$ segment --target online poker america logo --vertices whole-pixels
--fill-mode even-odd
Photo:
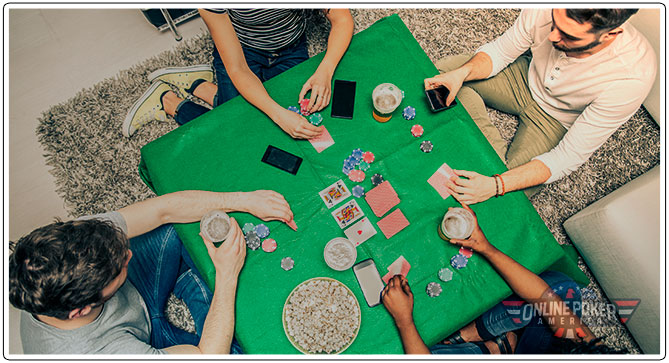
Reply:
[[[575,322],[565,317],[567,309],[581,317],[581,321],[590,327],[608,327],[616,325],[618,321],[623,324],[627,323],[641,303],[640,299],[613,299],[611,303],[604,302],[595,292],[587,288],[579,289],[574,286],[561,286],[555,289],[550,289],[539,299],[531,304],[517,298],[508,298],[501,302],[513,323],[520,328],[527,325],[538,326],[548,323],[559,327],[554,335],[561,338],[573,338],[586,335],[581,329],[574,327]],[[559,296],[565,303],[556,302],[555,295]]]

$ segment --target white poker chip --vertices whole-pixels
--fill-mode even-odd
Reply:
[[[426,290],[426,292],[428,296],[433,297],[437,297],[441,294],[442,290],[442,289],[441,285],[436,282],[431,282],[427,285]]]
[[[290,257],[286,257],[281,260],[281,267],[286,271],[287,271],[291,270],[294,266],[294,260]]]

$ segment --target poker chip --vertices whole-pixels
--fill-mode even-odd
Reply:
[[[469,259],[470,258],[471,258],[473,254],[473,250],[469,248],[465,247],[461,247],[459,251],[459,253]]]
[[[322,115],[319,113],[315,113],[310,116],[309,117],[309,121],[312,125],[317,126],[318,126],[322,123],[323,119]]]
[[[354,182],[359,182],[357,183],[364,181],[365,177],[365,175],[364,171],[360,170],[352,170],[348,175],[349,179]]]
[[[461,254],[456,254],[458,255],[453,256],[450,261],[451,262],[451,266],[456,269],[461,269],[467,266],[468,260],[465,256]]]
[[[442,289],[441,285],[436,282],[431,282],[427,285],[426,290],[426,292],[428,296],[433,297],[437,297],[441,294],[442,290]]]
[[[438,276],[441,281],[446,282],[452,280],[453,274],[453,273],[449,268],[445,267],[441,269],[440,269],[438,273]]]
[[[416,124],[417,125],[413,125],[411,129],[411,134],[415,137],[420,137],[422,136],[424,132],[424,128],[420,125]]]
[[[249,233],[249,232],[254,230],[254,226],[255,227],[253,223],[245,223],[242,229],[242,230],[245,235]]]
[[[260,243],[260,239],[257,234],[253,231],[249,231],[246,235],[245,238],[248,249],[249,248],[252,250],[256,250],[260,247],[261,241]]]
[[[310,113],[307,108],[310,100],[308,99],[304,99],[299,102],[301,114],[305,116],[309,116],[310,114]]]
[[[414,107],[410,106],[407,106],[403,111],[403,117],[407,120],[412,120],[414,119],[416,115],[416,111]]]
[[[290,106],[288,107],[287,108],[287,109],[294,112],[298,114],[302,114],[300,113],[300,109],[296,106]]]
[[[362,156],[363,161],[369,164],[370,164],[374,161],[375,157],[373,153],[368,151],[366,152],[364,152]]]
[[[362,160],[358,166],[359,169],[363,171],[367,171],[370,167],[371,166],[367,163],[363,161]]]
[[[351,156],[357,161],[362,160],[363,155],[363,151],[359,148],[352,151]]]
[[[267,237],[270,233],[270,231],[268,227],[264,224],[260,224],[255,226],[254,231],[258,236],[259,238],[263,239]]]
[[[380,174],[375,174],[371,177],[371,181],[374,186],[377,186],[383,183],[384,179],[382,175]]]
[[[420,150],[426,153],[430,153],[433,149],[433,145],[430,141],[426,140],[420,144]]]
[[[347,165],[349,165],[353,167],[358,165],[359,164],[359,160],[354,157],[353,155],[349,156],[344,160],[344,164]]]
[[[265,239],[262,243],[262,248],[264,252],[270,253],[275,251],[277,247],[277,244],[275,240],[271,238],[267,238],[269,239]]]
[[[291,270],[294,266],[294,260],[290,257],[286,257],[281,260],[281,267],[286,271],[287,271]]]
[[[354,167],[350,167],[344,166],[342,170],[342,171],[345,175],[349,175],[351,171],[355,170],[352,168]]]
[[[365,195],[365,191],[364,187],[360,185],[357,185],[352,188],[352,194],[357,198],[359,198]]]

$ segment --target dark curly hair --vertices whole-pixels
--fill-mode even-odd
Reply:
[[[640,9],[566,9],[566,15],[570,18],[581,24],[590,23],[592,27],[589,33],[602,33],[617,28],[627,21],[630,17],[636,13]]]
[[[9,259],[9,301],[17,308],[31,313],[66,319],[72,310],[103,301],[102,291],[121,271],[128,255],[129,243],[125,233],[110,222],[96,219],[64,222],[58,221],[35,230],[17,242]]]

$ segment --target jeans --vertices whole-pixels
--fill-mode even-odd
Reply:
[[[283,49],[272,52],[265,51],[252,48],[242,45],[243,54],[250,69],[262,82],[266,81],[308,59],[306,36],[304,34],[297,42]],[[215,46],[213,52],[213,63],[216,74],[218,91],[214,101],[214,106],[217,106],[225,102],[238,95],[239,93],[232,82],[219,55],[218,51]],[[180,126],[207,112],[209,109],[190,101],[184,101],[177,108],[175,120]]]
[[[519,339],[515,349],[515,354],[545,354],[550,347],[553,339],[555,339],[554,334],[544,319],[537,313],[533,307],[522,300],[514,294],[492,308],[475,320],[476,327],[483,341],[491,340],[507,332],[525,328]],[[582,312],[581,303],[581,293],[578,284],[562,273],[552,271],[548,271],[539,275],[579,318]],[[432,354],[483,354],[480,347],[472,343],[452,344],[446,345],[438,344],[430,348]]]
[[[133,255],[128,266],[128,278],[141,295],[148,310],[151,323],[151,345],[159,349],[181,344],[198,345],[213,295],[197,271],[192,260],[184,247],[172,225],[163,225],[154,230],[137,237],[130,239],[130,245]],[[166,320],[165,313],[165,307],[171,292],[186,303],[195,323],[196,333],[190,333],[175,327]],[[243,354],[241,348],[233,338],[231,349],[231,354]]]

